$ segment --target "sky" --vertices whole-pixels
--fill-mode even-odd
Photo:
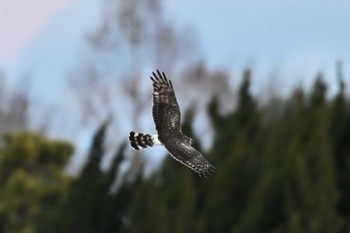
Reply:
[[[42,30],[46,22],[50,21],[51,18],[56,16],[56,12],[68,5],[69,0],[51,1],[39,0],[28,2],[24,5],[22,0],[1,0],[0,15],[1,42],[0,49],[0,54],[1,62],[5,62],[7,60],[13,61],[14,58],[19,55],[33,37]]]
[[[334,64],[336,60],[342,60],[345,66],[349,66],[350,38],[350,17],[348,13],[350,9],[350,2],[343,0],[330,1],[326,0],[317,1],[313,0],[286,0],[282,1],[272,0],[221,1],[193,1],[168,1],[168,9],[176,9],[172,16],[178,16],[180,22],[194,25],[200,36],[201,42],[210,65],[214,67],[232,67],[239,72],[242,67],[252,64],[255,69],[270,76],[277,66],[284,73],[300,76],[311,81],[316,72],[322,71],[334,78]],[[287,87],[295,84],[290,76],[288,80],[281,80],[287,83]]]
[[[306,79],[319,71],[333,72],[335,61],[341,59],[345,67],[349,66],[350,48],[350,18],[348,13],[350,9],[350,1],[342,0],[287,0],[283,1],[273,0],[251,0],[241,1],[221,0],[217,1],[183,0],[172,1],[164,0],[163,5],[168,18],[181,27],[188,26],[194,29],[198,36],[200,46],[208,65],[213,69],[223,67],[239,74],[242,68],[251,65],[259,73],[265,73],[270,76],[277,66],[283,72],[288,73],[292,72]],[[5,70],[14,79],[18,79],[27,72],[31,73],[35,82],[34,86],[40,90],[42,85],[62,86],[62,76],[66,75],[79,59],[85,34],[94,28],[101,19],[101,1],[93,0],[40,0],[26,1],[25,5],[22,0],[0,0],[0,69]],[[258,82],[264,83],[263,77],[258,77]],[[286,86],[294,84],[289,80]],[[49,84],[47,80],[49,75],[51,77]]]
[[[324,72],[327,82],[331,84],[330,92],[334,94],[337,90],[335,75],[335,62],[342,60],[346,82],[350,83],[350,1],[346,0],[230,0],[205,1],[201,0],[163,0],[163,6],[167,19],[180,28],[188,27],[196,33],[199,47],[207,65],[212,69],[227,69],[233,79],[239,79],[244,68],[249,67],[253,68],[253,89],[258,93],[271,85],[281,93],[286,93],[298,84],[309,89],[317,72]],[[97,28],[102,19],[102,0],[0,0],[0,71],[5,73],[9,83],[14,85],[22,82],[29,76],[31,80],[31,96],[36,102],[36,108],[50,105],[51,101],[60,101],[65,108],[75,108],[65,104],[69,99],[69,93],[66,92],[65,77],[69,76],[85,55],[84,50],[86,34]],[[87,146],[90,136],[83,132],[79,136]],[[55,132],[59,137],[59,126]]]

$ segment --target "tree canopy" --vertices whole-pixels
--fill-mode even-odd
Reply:
[[[142,170],[136,170],[126,163],[130,148],[125,143],[116,149],[111,165],[107,170],[100,170],[101,161],[106,156],[105,135],[110,121],[103,122],[93,138],[85,167],[77,178],[68,177],[63,169],[74,149],[69,143],[52,140],[30,133],[14,133],[1,136],[0,152],[0,232],[168,232],[172,233],[199,232],[291,232],[327,232],[341,233],[350,231],[350,140],[350,116],[349,101],[345,94],[345,83],[339,78],[339,92],[332,98],[327,97],[327,86],[321,74],[317,76],[310,93],[298,88],[286,99],[275,97],[264,105],[250,92],[251,71],[245,70],[238,93],[237,108],[225,115],[219,114],[219,101],[215,98],[206,106],[214,134],[211,148],[204,150],[192,126],[196,112],[194,107],[184,115],[183,132],[195,139],[195,147],[201,150],[216,167],[216,173],[207,179],[201,178],[168,156],[155,172],[145,177]]]

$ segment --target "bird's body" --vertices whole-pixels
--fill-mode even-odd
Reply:
[[[129,138],[130,144],[134,149],[138,150],[157,145],[163,145],[168,151],[173,158],[196,172],[201,176],[202,175],[206,176],[211,174],[215,169],[200,152],[191,146],[193,141],[191,138],[183,134],[181,130],[181,114],[180,110],[171,81],[167,79],[164,73],[160,73],[157,69],[157,74],[153,73],[153,77],[150,77],[153,82],[153,103],[152,112],[156,129],[158,134],[151,135],[149,134],[138,133],[133,131],[129,133]]]

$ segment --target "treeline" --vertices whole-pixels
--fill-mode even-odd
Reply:
[[[249,69],[244,73],[238,96],[238,101],[236,109],[225,116],[219,115],[219,102],[214,98],[207,108],[214,131],[214,141],[209,151],[204,151],[198,143],[200,136],[193,133],[192,123],[195,112],[186,112],[182,130],[195,139],[197,148],[201,149],[216,168],[216,173],[207,179],[201,178],[168,156],[158,171],[146,178],[140,170],[136,172],[131,168],[125,172],[119,171],[129,149],[124,143],[115,153],[115,157],[109,169],[101,171],[100,166],[101,160],[105,154],[104,139],[108,122],[103,123],[93,139],[87,163],[79,177],[74,179],[67,176],[62,170],[73,150],[69,143],[52,141],[30,133],[18,134],[9,134],[2,136],[0,146],[0,232],[97,232],[208,233],[239,232],[302,233],[341,233],[350,232],[350,103],[345,94],[345,84],[339,75],[339,91],[333,98],[327,98],[327,86],[321,76],[316,77],[313,87],[309,93],[300,88],[295,89],[288,99],[274,98],[267,104],[262,105],[249,91],[251,75]],[[119,184],[115,192],[111,188],[117,179]]]

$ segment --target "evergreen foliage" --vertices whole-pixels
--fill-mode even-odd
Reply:
[[[118,148],[110,168],[105,171],[100,170],[101,160],[105,154],[104,138],[109,122],[104,122],[94,136],[86,164],[79,177],[69,181],[62,169],[73,149],[68,144],[50,141],[31,134],[6,135],[1,138],[0,153],[0,232],[153,232],[186,233],[259,232],[280,233],[284,232],[339,233],[350,232],[350,116],[349,101],[345,94],[345,83],[339,70],[338,74],[339,92],[333,97],[327,97],[327,86],[321,74],[316,77],[312,90],[308,94],[298,87],[286,101],[275,97],[263,107],[250,91],[251,71],[245,70],[239,90],[237,109],[224,116],[219,114],[219,102],[214,98],[207,107],[214,133],[214,141],[209,151],[204,151],[199,142],[200,135],[195,135],[192,127],[195,107],[186,113],[183,122],[183,132],[195,139],[195,147],[200,149],[216,167],[216,174],[206,179],[200,178],[194,173],[167,156],[159,170],[147,177],[142,176],[143,172],[130,176],[128,172],[120,173],[120,167],[126,159],[126,144]],[[119,184],[116,190],[110,189],[117,179]]]

